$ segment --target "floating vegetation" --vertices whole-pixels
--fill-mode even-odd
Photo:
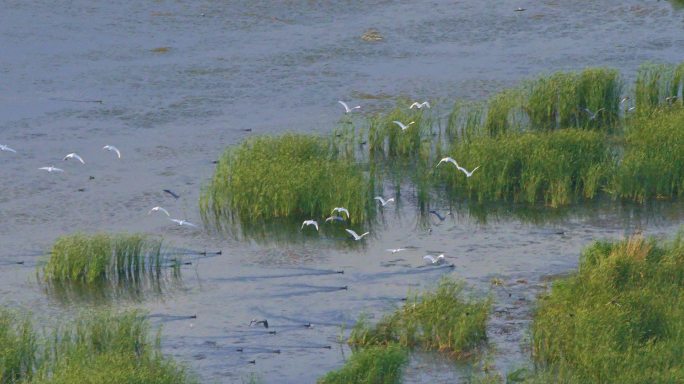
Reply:
[[[50,333],[41,333],[35,330],[27,317],[20,318],[1,308],[0,313],[0,340],[3,344],[0,348],[0,383],[159,383],[193,383],[197,382],[184,368],[162,355],[159,336],[151,339],[149,326],[144,316],[138,312],[116,313],[107,311],[83,315],[75,321],[65,323]]]
[[[684,109],[678,108],[673,110],[667,107],[667,110],[647,115],[642,115],[635,121],[626,136],[626,151],[620,163],[614,183],[614,192],[618,197],[643,202],[647,200],[681,197],[684,193],[684,128]]]
[[[386,316],[374,326],[362,319],[352,330],[348,341],[351,346],[365,347],[376,345],[388,345],[396,343],[404,347],[445,352],[458,359],[464,359],[472,356],[487,338],[486,331],[486,321],[490,311],[491,300],[468,297],[463,291],[465,285],[443,278],[434,292],[428,292],[408,299],[405,305],[392,314]]]
[[[381,41],[384,39],[383,37],[377,29],[373,28],[369,28],[362,34],[361,38],[363,41],[370,42],[374,42]]]
[[[396,345],[392,344],[387,346],[372,346],[355,350],[351,357],[341,369],[330,372],[322,378],[318,380],[318,384],[348,384],[352,383],[371,384],[390,384],[401,383],[402,373],[402,369],[409,359],[406,350]]]
[[[148,281],[159,281],[167,275],[170,269],[175,277],[179,275],[180,262],[178,258],[170,258],[162,252],[162,241],[139,234],[122,234],[112,235],[103,233],[91,235],[80,233],[59,237],[53,245],[47,262],[42,269],[42,277],[44,281],[57,285],[70,284],[80,285],[84,287],[92,287],[122,284],[129,284],[138,285]]]
[[[548,133],[518,133],[501,135],[494,137],[483,136],[468,142],[456,144],[450,152],[458,155],[459,165],[471,170],[476,167],[480,167],[471,177],[467,177],[450,164],[443,164],[435,171],[451,197],[467,197],[479,202],[499,200],[530,203],[542,202],[553,207],[565,205],[580,198],[593,198],[600,190],[612,168],[612,158],[604,134],[585,130],[567,129]]]
[[[252,226],[273,220],[286,219],[294,222],[311,219],[322,221],[331,214],[331,210],[336,207],[346,207],[349,212],[349,222],[356,224],[366,222],[371,218],[374,208],[367,178],[360,167],[331,149],[330,141],[320,137],[311,135],[288,134],[276,137],[260,136],[249,139],[238,146],[227,149],[217,165],[213,179],[203,191],[200,200],[200,208],[203,220],[221,228],[228,224],[231,229],[237,229],[241,226]]]
[[[529,382],[552,382],[575,383],[600,382],[631,383],[672,383],[684,381],[684,365],[681,358],[684,352],[684,232],[680,231],[671,242],[663,244],[637,236],[618,242],[597,242],[583,252],[578,271],[575,275],[556,281],[549,295],[541,299],[533,321],[532,332],[533,356],[540,369],[539,376],[550,380],[533,380]]]

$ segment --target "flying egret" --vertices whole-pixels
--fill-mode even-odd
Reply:
[[[589,120],[594,120],[601,111],[605,110],[605,108],[601,108],[596,111],[597,112],[593,112],[588,108],[584,108],[584,110],[589,116]]]
[[[302,224],[300,230],[304,228],[304,226],[312,225],[316,228],[317,232],[319,228],[318,225],[317,221],[313,220],[305,220]]]
[[[412,121],[407,124],[406,125],[399,121],[394,121],[392,122],[399,126],[402,130],[403,131],[405,131],[410,126],[416,122]]]
[[[346,231],[354,237],[354,240],[358,241],[362,239],[365,236],[369,234],[369,232],[366,232],[360,235],[359,235],[354,231],[350,229],[345,229],[345,231]]]
[[[466,177],[468,177],[468,178],[472,176],[473,172],[479,168],[480,166],[475,167],[475,168],[471,170],[473,171],[469,171],[462,167],[458,165],[457,166],[458,170],[459,170],[465,173]]]
[[[455,159],[454,159],[450,157],[444,157],[446,158],[442,158],[438,163],[436,167],[440,165],[441,163],[445,162],[449,162],[453,163],[456,167],[460,167],[459,166]]]
[[[376,200],[378,200],[383,207],[389,203],[394,201],[394,198],[390,198],[386,200],[382,197],[381,196],[377,196],[373,198]]]
[[[431,265],[432,264],[439,264],[443,263],[445,258],[444,254],[441,254],[436,257],[435,257],[431,255],[426,255],[422,258],[426,261],[429,261]]]
[[[11,148],[6,145],[4,145],[0,144],[0,151],[6,151],[16,153],[16,151],[15,150]]]
[[[336,212],[345,213],[346,213],[348,219],[349,217],[349,212],[346,208],[342,207],[336,207],[332,210],[331,215]]]
[[[620,101],[620,104],[622,104],[627,101],[631,99],[630,98],[629,96],[627,96],[623,97]]]
[[[121,158],[121,154],[119,150],[115,147],[111,145],[106,145],[101,149],[112,151],[116,153],[119,159]]]
[[[39,170],[44,170],[50,173],[55,172],[64,172],[64,170],[53,166],[48,166],[46,167],[40,167]]]
[[[63,161],[65,161],[69,159],[76,159],[82,163],[83,164],[85,164],[84,160],[77,154],[75,153],[68,153],[63,159]]]
[[[261,324],[262,325],[266,328],[268,328],[269,327],[268,322],[266,319],[262,320],[252,319],[249,326],[252,327],[252,326]]]
[[[346,220],[341,216],[331,216],[327,218],[326,217],[325,222],[336,221],[341,221],[339,222]]]
[[[179,219],[169,219],[172,221],[176,223],[180,226],[183,226],[198,227],[197,225],[185,220]]]
[[[166,215],[170,217],[170,215],[168,211],[162,207],[158,206],[155,206],[148,211],[148,215],[152,213],[152,212],[161,211],[166,214]]]
[[[428,109],[431,107],[428,101],[425,101],[421,103],[415,102],[409,107],[409,109],[413,109],[414,107],[418,109],[422,109],[423,107],[427,107]]]
[[[343,101],[339,100],[338,103],[340,103],[345,109],[345,113],[350,113],[355,109],[359,109],[362,107],[360,106],[356,106],[352,108],[351,108]]]
[[[393,249],[386,249],[386,251],[393,253],[393,254],[398,252],[406,250],[406,248],[397,248]]]

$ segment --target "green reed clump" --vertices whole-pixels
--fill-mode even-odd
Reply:
[[[684,232],[680,232],[671,242],[663,244],[637,236],[618,242],[598,242],[583,251],[578,272],[572,276],[556,281],[549,295],[541,300],[534,316],[532,331],[533,356],[543,376],[553,382],[576,383],[669,383],[684,382],[684,307]]]
[[[19,319],[3,310],[0,313],[0,363],[2,368],[0,375],[0,383],[65,383],[129,383],[134,384],[155,383],[159,384],[174,383],[193,383],[197,382],[185,369],[161,354],[159,334],[156,338],[151,338],[149,325],[144,315],[136,311],[121,313],[107,311],[85,314],[74,321],[65,323],[50,333],[36,331],[27,317]]]
[[[677,66],[667,64],[645,63],[639,67],[635,87],[635,95],[636,111],[641,114],[649,111],[661,105],[670,105],[677,102],[670,99],[673,96],[678,96],[682,84],[684,73],[684,63]]]
[[[210,184],[201,192],[200,209],[204,222],[210,221],[220,227],[224,224],[237,225],[249,225],[281,219],[297,221],[307,219],[321,219],[328,216],[334,207],[345,207],[349,210],[351,223],[360,223],[369,219],[373,205],[370,204],[368,181],[360,167],[349,159],[338,157],[328,140],[317,136],[298,134],[287,134],[280,136],[259,136],[248,139],[240,145],[226,149],[219,161]]]
[[[524,94],[522,89],[514,88],[504,90],[496,94],[489,99],[487,105],[487,111],[484,126],[484,132],[490,136],[507,133],[520,130],[522,123],[520,119],[520,114],[523,107],[524,99]]]
[[[403,307],[385,317],[373,327],[364,320],[359,321],[350,334],[349,344],[355,346],[388,345],[394,343],[410,348],[421,348],[425,350],[434,350],[447,353],[458,359],[470,357],[487,338],[485,326],[492,300],[469,297],[463,292],[465,285],[444,278],[434,291],[410,298]]]
[[[483,123],[483,119],[485,107],[484,103],[474,103],[456,102],[453,107],[448,119],[445,130],[446,139],[450,142],[459,141],[469,141],[473,138],[481,134]],[[486,131],[492,135],[499,131],[507,128],[507,121],[499,123],[501,124],[494,127]]]
[[[318,380],[318,384],[388,384],[401,383],[402,373],[402,369],[408,360],[408,355],[405,349],[393,344],[386,346],[373,346],[355,350],[350,358],[340,370],[330,372]]]
[[[482,202],[498,200],[531,203],[542,202],[554,207],[561,206],[582,198],[592,198],[599,192],[613,166],[613,161],[604,135],[598,132],[572,129],[551,132],[506,134],[495,137],[481,137],[468,143],[462,143],[452,146],[450,153],[462,167],[470,170],[479,166],[472,177],[468,178],[451,164],[442,164],[435,171],[451,198],[466,197]]]
[[[432,122],[428,114],[422,110],[403,108],[396,108],[386,115],[377,115],[369,118],[368,139],[369,153],[373,158],[408,159],[418,158],[431,148]],[[409,127],[403,131],[394,121],[400,122]]]
[[[613,191],[618,197],[642,202],[655,198],[673,198],[683,196],[684,190],[684,109],[678,108],[667,108],[651,115],[642,115],[633,122],[629,131],[626,136],[626,151],[619,165],[614,181]]]
[[[527,84],[528,96],[523,108],[529,116],[530,127],[535,130],[542,130],[546,131],[569,127],[599,129],[611,131],[617,123],[619,114],[619,103],[622,92],[622,83],[618,70],[603,68],[589,68],[579,73],[569,72],[560,72],[547,76],[541,77]],[[596,113],[593,117],[589,112]]]
[[[0,307],[0,383],[5,384],[21,382],[24,380],[28,380],[32,377],[36,361],[37,342],[29,318],[20,316]]]
[[[50,250],[50,256],[43,269],[43,276],[46,281],[53,282],[61,282],[80,283],[88,285],[107,282],[140,280],[144,278],[160,278],[168,261],[161,251],[162,241],[139,234],[97,234],[91,235],[79,233],[71,235],[63,236],[57,239]]]

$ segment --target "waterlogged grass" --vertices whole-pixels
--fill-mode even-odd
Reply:
[[[641,114],[650,112],[653,109],[663,105],[681,104],[681,88],[684,82],[684,63],[677,66],[665,64],[647,63],[641,65],[637,73],[637,79],[635,85],[635,100],[637,111]],[[677,99],[672,99],[673,95]]]
[[[160,353],[159,336],[151,338],[149,326],[144,316],[137,312],[118,313],[108,312],[99,312],[83,315],[75,321],[66,323],[51,332],[38,332],[32,326],[28,318],[23,318],[18,323],[15,316],[6,312],[0,312],[0,337],[3,342],[0,352],[0,361],[2,365],[0,376],[0,383],[129,383],[133,384],[154,383],[193,383],[197,382],[185,369]]]
[[[541,299],[532,326],[533,356],[540,369],[539,376],[528,382],[591,383],[673,383],[684,382],[684,291],[684,233],[680,232],[673,240],[663,245],[635,236],[620,242],[597,242],[583,252],[578,272],[573,276],[556,281],[549,296]]]
[[[667,109],[647,116],[641,116],[635,121],[626,136],[626,151],[618,169],[613,188],[616,195],[621,198],[644,202],[648,200],[681,197],[684,193],[684,109],[680,108],[673,109],[668,107]]]
[[[43,280],[54,283],[79,283],[85,285],[96,285],[108,282],[130,281],[134,282],[149,278],[160,279],[171,262],[162,252],[162,241],[138,234],[119,234],[113,235],[101,233],[91,235],[79,233],[71,235],[63,236],[57,239],[51,248],[49,259],[42,269]]]
[[[444,278],[433,292],[427,292],[422,295],[409,298],[404,306],[393,313],[386,316],[373,326],[363,319],[353,328],[348,341],[351,346],[364,347],[378,345],[390,345],[396,343],[403,347],[437,351],[449,354],[454,358],[463,359],[472,356],[487,339],[485,327],[492,300],[470,297],[464,294],[464,285]]]
[[[368,180],[359,166],[335,152],[329,140],[311,135],[286,134],[281,136],[261,136],[250,138],[238,146],[227,149],[219,161],[210,184],[201,193],[200,208],[203,219],[221,228],[226,224],[236,229],[241,225],[255,225],[264,221],[283,219],[295,222],[310,219],[321,220],[330,215],[332,208],[345,207],[350,211],[350,223],[363,223],[373,214]]]
[[[471,141],[454,145],[450,152],[460,165],[470,170],[478,166],[480,167],[469,179],[449,163],[440,165],[435,171],[451,197],[466,197],[479,202],[502,200],[513,202],[535,203],[542,202],[554,208],[582,198],[591,199],[599,193],[613,166],[612,156],[604,134],[593,131],[567,129],[552,132],[507,134],[494,137],[483,136]]]
[[[387,346],[372,346],[355,350],[351,357],[342,368],[336,371],[330,372],[317,381],[320,384],[388,384],[401,383],[402,373],[402,369],[409,359],[406,350],[396,345],[389,345]]]
[[[396,108],[387,115],[377,115],[370,118],[368,132],[368,146],[370,155],[375,158],[379,156],[385,159],[401,159],[426,158],[432,148],[432,122],[429,114],[420,109],[411,109],[407,107]],[[402,129],[395,121],[403,124],[408,128]]]

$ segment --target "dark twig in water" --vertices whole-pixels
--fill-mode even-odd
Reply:
[[[178,199],[180,196],[172,191],[168,189],[165,189],[162,191],[170,195],[176,199]]]

